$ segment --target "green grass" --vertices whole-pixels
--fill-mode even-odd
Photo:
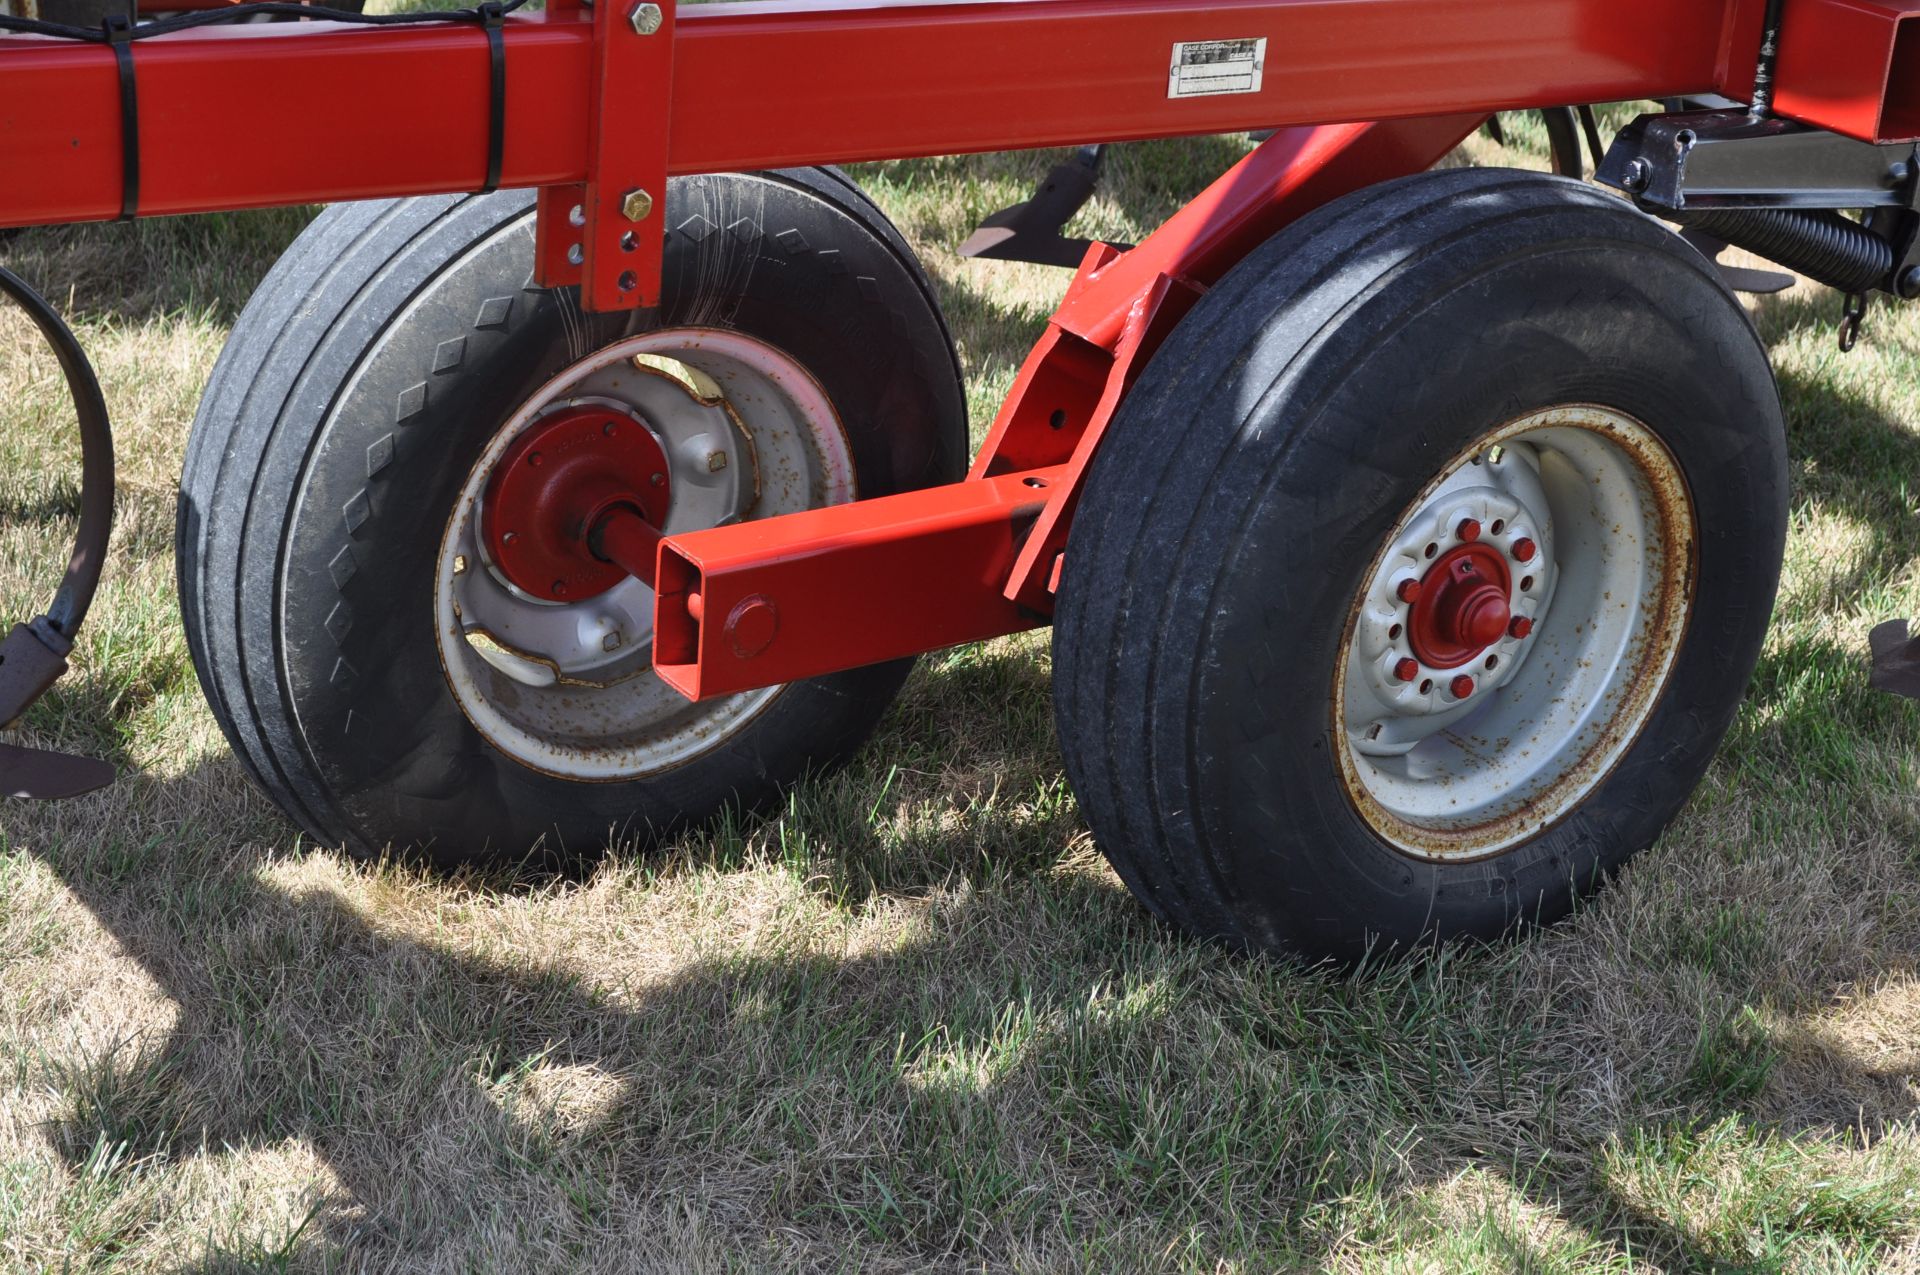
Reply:
[[[1572,920],[1528,942],[1339,975],[1232,957],[1164,932],[1134,905],[1093,849],[1062,777],[1048,701],[1044,634],[929,656],[873,742],[848,771],[801,786],[774,818],[724,821],[650,855],[618,855],[585,881],[530,887],[357,864],[303,843],[247,783],[203,707],[179,631],[170,542],[175,476],[196,397],[239,306],[308,213],[277,212],[25,233],[0,254],[63,304],[101,370],[122,436],[117,556],[71,676],[28,717],[27,738],[113,757],[127,773],[112,793],[0,815],[0,1271],[860,1270],[1538,1272],[1919,1270],[1920,815],[1914,798],[1920,711],[1867,690],[1864,633],[1876,619],[1920,613],[1920,319],[1879,309],[1853,356],[1833,348],[1838,299],[1806,289],[1755,307],[1787,400],[1796,488],[1787,568],[1771,638],[1736,726],[1695,800],[1658,845]],[[951,249],[984,213],[1020,197],[1054,156],[1027,154],[876,164],[858,172],[926,258],[963,351],[977,435],[1065,284],[1060,271],[958,260]],[[57,574],[76,512],[70,428],[24,322],[0,315],[0,615],[30,616]],[[1125,147],[1083,230],[1138,238],[1245,148],[1240,138]],[[1478,141],[1472,159],[1513,159]]]

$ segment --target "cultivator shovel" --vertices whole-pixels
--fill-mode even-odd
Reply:
[[[114,478],[110,426],[98,382],[70,330],[48,303],[18,277],[0,267],[0,291],[26,310],[53,348],[73,396],[78,415],[83,451],[80,526],[67,571],[47,611],[27,624],[15,624],[0,646],[0,728],[9,727],[65,673],[74,636],[90,605],[104,563],[111,523]],[[0,796],[45,799],[69,797],[106,786],[116,777],[113,766],[100,760],[0,743]]]

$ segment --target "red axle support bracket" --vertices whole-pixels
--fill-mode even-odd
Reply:
[[[1214,280],[1286,223],[1352,189],[1427,168],[1482,122],[1473,115],[1289,130],[1277,134],[1136,248],[1124,254],[1096,243],[1021,372],[967,480],[947,486],[670,537],[659,546],[654,668],[670,685],[698,700],[1015,632],[1047,622],[1080,484],[1108,423],[1150,355]]]
[[[1326,202],[1370,184],[1427,168],[1483,122],[1478,114],[1280,130],[1135,248],[1124,254],[1095,244],[1019,375],[971,471],[974,478],[1045,464],[1066,467],[1005,585],[1005,595],[1026,607],[1050,613],[1068,533],[1089,464],[1113,415],[1154,352],[1212,283],[1283,226]]]
[[[673,536],[661,543],[655,610],[654,671],[686,697],[702,699],[916,654],[1042,625],[1046,617],[1008,601],[1002,590],[1015,555],[1061,473],[1050,467]]]
[[[602,0],[590,13],[594,33],[589,85],[587,179],[584,184],[541,189],[536,241],[536,278],[547,288],[579,283],[583,308],[592,311],[617,311],[655,305],[659,300],[664,243],[676,0]],[[579,0],[565,0],[566,7],[548,18],[582,21]]]

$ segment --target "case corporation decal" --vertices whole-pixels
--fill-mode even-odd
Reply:
[[[1257,38],[1177,42],[1173,45],[1169,77],[1168,98],[1177,98],[1257,92],[1261,90],[1267,38]]]

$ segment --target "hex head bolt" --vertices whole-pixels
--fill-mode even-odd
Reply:
[[[1512,548],[1513,556],[1522,563],[1529,562],[1533,559],[1538,548],[1531,539],[1523,537],[1514,542]]]
[[[1401,657],[1394,666],[1394,675],[1398,681],[1410,682],[1415,679],[1419,671],[1419,663],[1411,657]]]
[[[1534,623],[1527,617],[1521,616],[1513,618],[1508,630],[1510,636],[1516,639],[1525,639],[1530,633]]]
[[[1409,578],[1401,582],[1396,589],[1396,596],[1403,603],[1411,604],[1417,601],[1421,593],[1421,582],[1416,578]]]
[[[1470,697],[1475,688],[1474,680],[1468,675],[1459,675],[1452,679],[1449,688],[1454,698],[1463,699]]]
[[[1476,541],[1480,536],[1482,528],[1478,520],[1470,518],[1465,518],[1457,525],[1456,532],[1458,539],[1464,542]]]

